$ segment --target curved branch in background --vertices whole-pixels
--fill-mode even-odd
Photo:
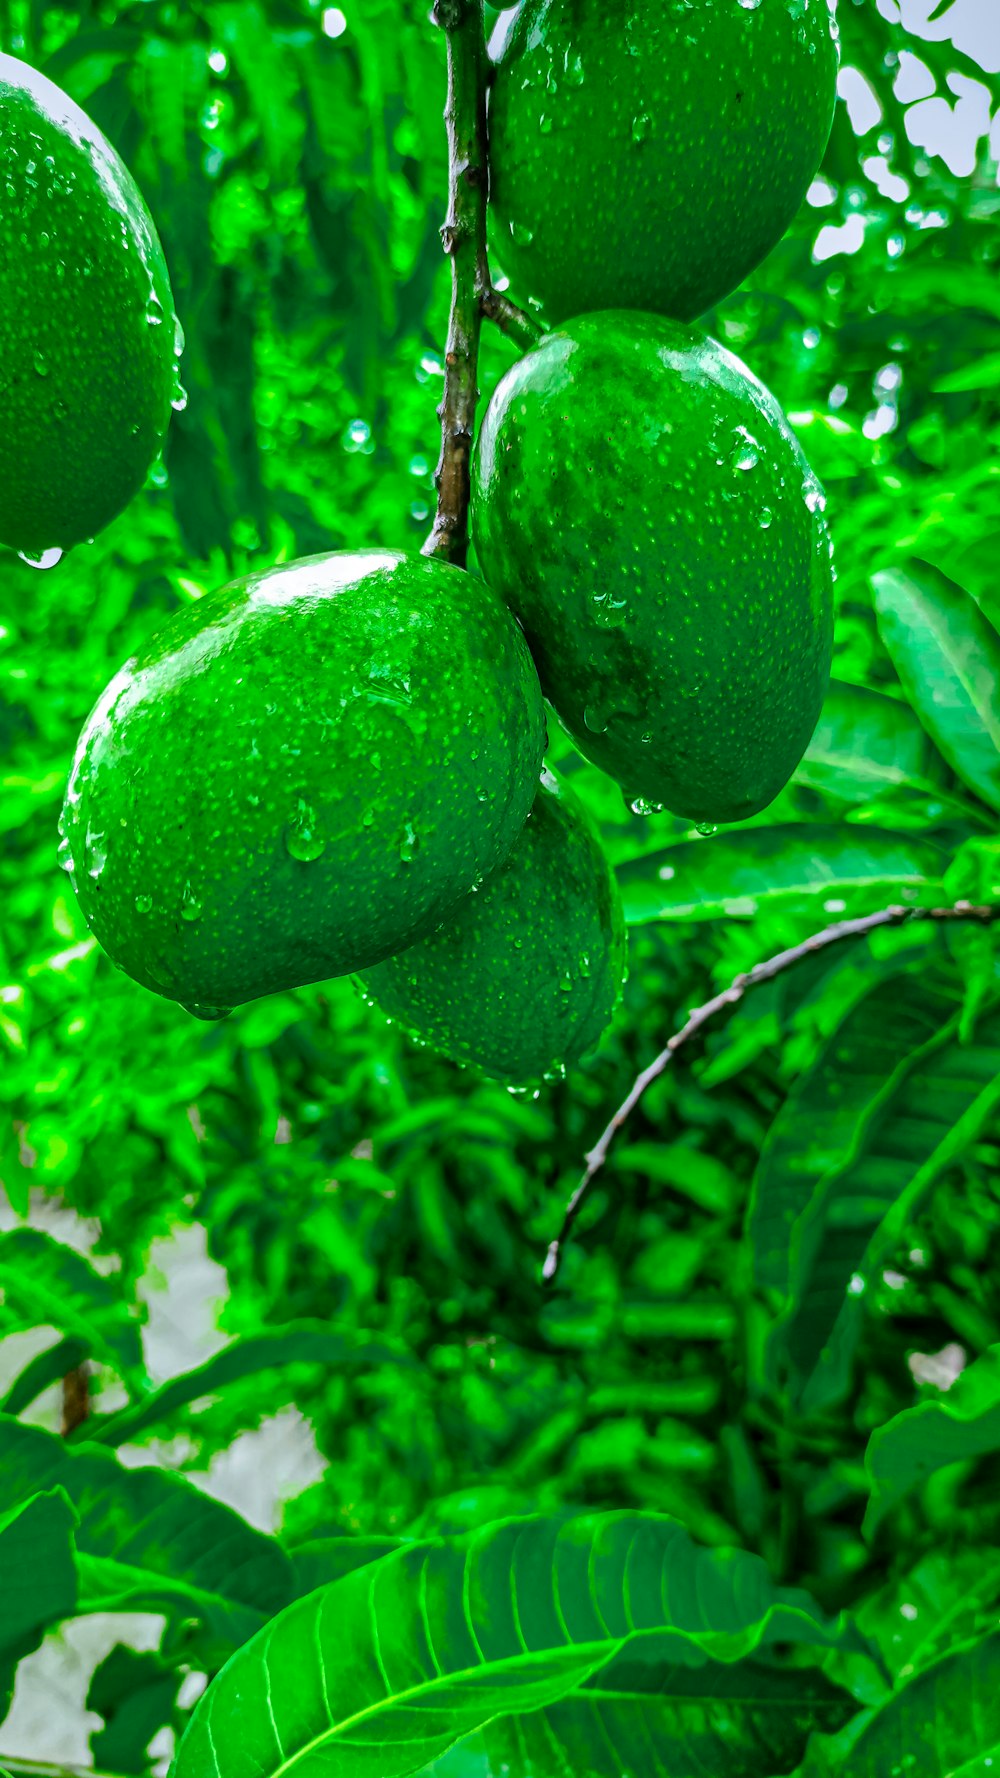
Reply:
[[[449,163],[449,209],[440,235],[452,268],[452,294],[445,359],[444,393],[438,411],[443,437],[435,477],[438,499],[434,524],[421,552],[464,567],[467,559],[471,461],[478,396],[477,377],[481,325],[484,314],[525,347],[536,343],[541,329],[491,284],[486,239],[489,168],[487,121],[487,58],[482,0],[436,0],[432,16],[448,37],[448,95],[445,113]]]
[[[661,1053],[641,1072],[586,1159],[586,1170],[567,1204],[558,1236],[549,1245],[542,1271],[543,1282],[550,1283],[556,1276],[561,1256],[590,1185],[606,1161],[613,1142],[650,1085],[662,1075],[678,1050],[720,1011],[739,1002],[749,989],[771,980],[809,956],[845,940],[865,936],[881,928],[929,922],[976,922],[985,927],[1000,920],[1000,905],[974,905],[961,900],[953,906],[938,908],[910,908],[891,906],[868,915],[837,922],[736,977],[729,986],[692,1012],[683,1027],[670,1038]]]

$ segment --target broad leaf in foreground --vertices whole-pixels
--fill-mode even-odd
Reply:
[[[776,1589],[758,1557],[695,1547],[679,1522],[654,1514],[607,1514],[503,1521],[458,1538],[409,1545],[294,1604],[230,1661],[197,1708],[177,1755],[174,1778],[345,1778],[404,1778],[497,1716],[525,1714],[553,1705],[626,1653],[642,1672],[645,1686],[684,1686],[696,1671],[705,1697],[718,1678],[721,1715],[729,1712],[733,1667],[784,1641],[828,1649],[853,1633],[823,1618],[806,1593]]]
[[[651,1688],[640,1664],[629,1673],[601,1674],[573,1695],[529,1716],[500,1719],[482,1730],[491,1772],[505,1772],[509,1778],[664,1778],[705,1778],[753,1778],[790,1772],[800,1760],[811,1731],[834,1733],[857,1713],[856,1701],[815,1669],[781,1669],[748,1659],[737,1665],[674,1669],[664,1683],[657,1673]]]
[[[38,1230],[20,1227],[0,1236],[0,1291],[4,1305],[0,1311],[0,1330],[11,1331],[16,1328],[52,1325],[81,1343],[89,1356],[112,1367],[131,1389],[141,1389],[147,1382],[138,1321],[133,1319],[115,1281],[100,1276],[78,1252]]]
[[[865,1461],[871,1487],[871,1497],[864,1521],[864,1533],[871,1537],[887,1511],[938,1468],[1000,1450],[1000,1345],[994,1345],[959,1377],[946,1397],[925,1400],[893,1417],[870,1436]]]
[[[74,1612],[77,1596],[77,1579],[73,1548],[75,1515],[67,1495],[59,1488],[39,1493],[0,1515],[0,1721],[8,1709],[17,1661],[38,1647],[46,1631]]]
[[[814,735],[794,775],[795,781],[834,797],[846,804],[859,804],[907,791],[940,800],[945,773],[942,761],[909,705],[896,697],[832,679]]]
[[[116,1447],[167,1418],[179,1408],[266,1369],[300,1363],[342,1366],[401,1364],[412,1366],[416,1361],[397,1346],[352,1330],[337,1330],[317,1321],[303,1321],[230,1342],[204,1363],[167,1381],[140,1401],[116,1413],[86,1422],[80,1433],[86,1440]]]
[[[927,839],[880,830],[805,824],[783,824],[721,833],[712,838],[685,840],[622,865],[617,873],[628,923],[752,918],[765,913],[807,913],[823,921],[893,903],[919,905],[939,899],[947,856]]]
[[[294,1596],[291,1565],[276,1541],[252,1529],[235,1512],[202,1494],[182,1477],[155,1468],[127,1469],[109,1452],[94,1446],[67,1447],[64,1441],[40,1429],[0,1416],[0,1513],[38,1488],[63,1488],[77,1515],[76,1547],[81,1611],[160,1610],[200,1623],[198,1646],[210,1660],[224,1659]]]
[[[965,783],[995,809],[1000,808],[1000,637],[970,595],[929,564],[917,560],[876,574],[872,580],[879,631],[913,708],[941,753]]]
[[[301,1596],[341,1579],[350,1573],[399,1550],[401,1539],[372,1535],[368,1536],[336,1536],[309,1540],[287,1551],[294,1573],[296,1596]]]
[[[804,1778],[936,1778],[987,1778],[1000,1762],[1000,1633],[961,1646],[914,1676],[872,1713],[856,1730],[852,1723],[830,1742],[814,1741],[801,1770]]]

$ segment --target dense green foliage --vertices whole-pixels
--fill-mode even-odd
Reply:
[[[683,1049],[634,1114],[591,1193],[552,1290],[539,1289],[539,1265],[586,1151],[635,1076],[693,1005],[830,920],[894,904],[998,899],[1000,384],[996,167],[986,137],[999,83],[948,40],[960,7],[909,35],[871,0],[840,4],[842,57],[878,98],[859,138],[839,103],[819,183],[780,246],[705,323],[775,393],[826,491],[838,571],[833,685],[807,756],[776,803],[741,827],[702,838],[670,814],[639,818],[551,725],[550,752],[601,827],[630,919],[631,977],[600,1057],[532,1097],[517,1097],[408,1043],[341,980],[272,995],[209,1027],[112,969],[58,872],[56,823],[78,729],[111,675],[167,621],[231,577],[330,548],[417,548],[428,526],[448,285],[437,230],[444,206],[444,45],[417,0],[358,0],[342,14],[290,0],[46,6],[5,0],[0,46],[44,69],[90,113],[128,163],[156,220],[187,339],[182,375],[190,396],[147,488],[105,533],[44,574],[5,554],[0,569],[0,1174],[10,1203],[1,1234],[0,1556],[7,1580],[0,1686],[53,1624],[114,1609],[162,1614],[158,1647],[114,1648],[94,1673],[78,1739],[108,1771],[143,1773],[190,1716],[194,1673],[249,1673],[256,1720],[263,1695],[260,1632],[278,1610],[275,1710],[287,1722],[289,1673],[314,1714],[328,1682],[378,1705],[385,1744],[400,1746],[400,1676],[430,1673],[413,1611],[421,1573],[448,1632],[433,1642],[445,1675],[469,1656],[454,1575],[473,1573],[489,1705],[512,1644],[510,1576],[522,1574],[542,1630],[498,1719],[440,1758],[428,1707],[426,1757],[445,1778],[552,1760],[552,1772],[679,1771],[887,1775],[911,1751],[935,1775],[996,1754],[1000,1577],[997,1425],[1000,983],[989,930],[916,924],[829,948],[750,992]],[[217,1349],[150,1366],[160,1238],[193,1223],[226,1276]],[[324,1469],[259,1528],[211,1497],[232,1446],[253,1469],[269,1426],[288,1437],[293,1402],[312,1428]],[[956,99],[980,122],[976,155],[949,165],[921,147],[932,106]],[[628,1647],[626,1579],[670,1574],[651,1665]],[[323,1615],[351,1606],[359,1670],[306,1663]],[[90,1358],[91,1421],[60,1439],[60,1384]],[[567,1574],[564,1643],[540,1613],[545,1565]],[[484,399],[516,357],[513,346],[491,333],[480,370]],[[12,1738],[0,1729],[5,1766],[47,1751]]]
[[[172,403],[183,404],[175,363],[182,341],[161,246],[142,197],[114,148],[73,101],[24,62],[0,56],[0,169],[4,198],[0,221],[0,381],[4,421],[0,446],[0,541],[36,558],[80,542],[113,519],[140,488],[165,436]]]
[[[587,314],[555,330],[505,374],[490,403],[477,441],[472,526],[483,573],[506,596],[524,627],[547,696],[583,754],[615,777],[638,814],[668,809],[702,825],[740,821],[765,809],[785,786],[812,736],[828,685],[833,616],[831,542],[824,517],[825,496],[773,397],[734,357],[700,332],[649,316],[616,311]]]

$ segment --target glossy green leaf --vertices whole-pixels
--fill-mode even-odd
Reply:
[[[47,1630],[74,1613],[77,1596],[77,1576],[74,1561],[74,1534],[76,1515],[65,1490],[57,1487],[38,1493],[9,1508],[0,1505],[0,1721],[7,1712],[17,1661],[37,1648]]]
[[[902,791],[914,791],[939,801],[942,797],[944,771],[942,761],[907,703],[875,691],[833,679],[813,737],[795,773],[795,781],[851,804],[864,803]]]
[[[67,1337],[48,1347],[29,1362],[15,1379],[0,1404],[0,1413],[16,1417],[45,1390],[58,1382],[88,1357],[88,1343],[80,1337]]]
[[[37,1229],[19,1228],[0,1236],[0,1290],[3,1294],[0,1327],[4,1330],[50,1324],[76,1339],[89,1356],[112,1367],[132,1389],[140,1388],[147,1382],[138,1322],[131,1316],[116,1279],[100,1276],[79,1253]]]
[[[767,913],[807,913],[822,922],[890,903],[921,905],[937,897],[948,857],[927,839],[877,830],[805,825],[784,825],[727,831],[710,838],[687,840],[620,866],[618,873],[627,919],[632,925],[652,921],[692,921],[748,919]]]
[[[959,1647],[909,1680],[856,1728],[853,1724],[828,1743],[815,1741],[804,1764],[801,1778],[896,1778],[987,1778],[1000,1760],[1000,1633]]]
[[[288,1550],[294,1573],[296,1595],[301,1596],[337,1581],[352,1572],[395,1552],[401,1546],[398,1538],[371,1536],[340,1536],[311,1539]]]
[[[967,785],[995,809],[1000,809],[1000,638],[971,596],[927,563],[913,561],[904,568],[892,568],[876,574],[872,582],[880,634],[916,714],[946,760]]]
[[[163,1611],[198,1623],[198,1646],[215,1660],[243,1642],[294,1595],[291,1564],[276,1542],[251,1528],[236,1513],[203,1494],[181,1477],[155,1468],[125,1469],[109,1451],[93,1446],[68,1447],[63,1439],[5,1417],[0,1418],[0,1511],[5,1511],[35,1488],[63,1488],[78,1518],[77,1543],[81,1607],[89,1612],[104,1610]]]
[[[668,1683],[670,1673],[699,1671],[706,1689],[717,1672],[723,1698],[731,1690],[728,1669],[779,1642],[831,1647],[849,1632],[823,1619],[806,1594],[775,1589],[759,1559],[739,1552],[698,1549],[677,1522],[652,1513],[506,1520],[455,1539],[410,1545],[297,1602],[231,1661],[197,1708],[178,1752],[172,1778],[235,1778],[252,1768],[257,1778],[396,1778],[414,1772],[499,1714],[532,1712],[568,1696],[617,1657],[627,1655]]]
[[[960,1376],[945,1397],[925,1400],[893,1417],[870,1436],[865,1461],[872,1492],[863,1527],[870,1537],[893,1506],[934,1471],[946,1465],[1000,1450],[1000,1345],[996,1345],[978,1359]]]
[[[271,1368],[296,1364],[319,1364],[327,1367],[405,1364],[412,1367],[415,1362],[406,1351],[385,1340],[373,1340],[358,1330],[339,1330],[314,1321],[304,1321],[232,1341],[200,1366],[174,1377],[140,1401],[116,1413],[91,1420],[79,1431],[87,1440],[115,1447],[132,1439],[191,1402],[215,1394],[228,1385]]]
[[[511,1778],[659,1778],[703,1778],[759,1778],[765,1760],[768,1774],[788,1774],[799,1761],[811,1731],[833,1733],[857,1713],[856,1701],[817,1670],[772,1667],[749,1659],[737,1665],[674,1669],[664,1678],[659,1669],[617,1663],[573,1695],[530,1715],[496,1720],[481,1732],[487,1760],[482,1773],[503,1771]]]
[[[99,1770],[123,1776],[147,1774],[149,1763],[146,1750],[163,1722],[169,1720],[182,1675],[153,1651],[138,1652],[119,1643],[94,1671],[87,1693],[86,1706],[104,1719],[104,1726],[91,1736],[91,1754]]]

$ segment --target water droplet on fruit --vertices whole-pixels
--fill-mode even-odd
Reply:
[[[764,506],[761,511],[759,521],[760,528],[765,530],[769,528],[773,520],[773,513],[770,507]]]
[[[188,393],[178,380],[175,384],[174,392],[171,399],[171,407],[174,411],[183,412],[186,408],[188,404]]]
[[[420,848],[420,839],[411,823],[407,822],[404,827],[404,832],[399,847],[399,855],[401,863],[410,864]]]
[[[185,343],[185,337],[183,328],[179,318],[175,313],[174,323],[173,353],[175,358],[180,358],[184,349]]]
[[[553,127],[553,120],[550,114],[542,114],[539,119],[539,131],[544,135],[551,134]]]
[[[188,923],[196,922],[202,915],[202,905],[193,892],[189,881],[185,886],[182,897],[180,912],[181,918]]]
[[[572,992],[573,988],[573,979],[570,972],[566,969],[563,973],[558,985],[560,992],[568,994]]]
[[[198,1003],[182,1003],[184,1010],[197,1019],[204,1021],[216,1021],[227,1018],[231,1013],[233,1009],[228,1007],[220,1007]]]
[[[148,913],[152,910],[153,900],[151,896],[147,894],[137,894],[134,899],[134,906],[137,913],[144,914]]]
[[[88,828],[85,837],[85,857],[88,874],[95,882],[100,880],[107,860],[107,854],[105,842],[106,836],[104,832]]]
[[[695,822],[696,831],[703,837],[713,837],[718,831],[718,824],[709,822]]]
[[[62,560],[64,552],[59,548],[52,548],[35,555],[25,552],[18,552],[20,560],[31,567],[41,570],[48,570],[54,567]]]
[[[638,115],[633,119],[631,129],[632,140],[638,144],[645,142],[649,137],[652,127],[652,120],[648,114],[643,113]]]
[[[37,376],[45,378],[48,374],[48,365],[46,360],[41,352],[36,350],[33,355],[33,365]]]
[[[826,497],[818,481],[813,477],[807,477],[804,481],[802,487],[802,496],[808,511],[812,514],[824,512],[827,504]]]
[[[318,831],[315,812],[306,802],[300,799],[297,813],[285,830],[285,845],[290,856],[298,862],[309,863],[318,859],[325,852],[326,841]]]
[[[653,802],[640,796],[630,800],[629,806],[633,814],[642,817],[662,813],[665,805]]]
[[[155,293],[151,293],[145,305],[145,315],[147,326],[158,326],[162,324],[164,319],[164,308]]]
[[[584,708],[584,724],[591,733],[598,734],[606,732],[608,724],[607,717],[597,708],[589,705]]]
[[[581,953],[578,960],[578,965],[580,974],[583,979],[589,979],[591,975],[591,964],[589,955],[586,953]]]
[[[564,71],[567,82],[574,87],[580,87],[584,82],[585,76],[582,58],[579,54],[573,55],[568,49],[564,56]]]
[[[533,239],[533,231],[527,226],[513,220],[509,226],[511,237],[518,246],[529,246]]]
[[[743,9],[750,11],[757,10],[761,4],[761,0],[739,0],[739,3]]]
[[[368,829],[373,825],[375,818],[375,811],[374,807],[370,806],[364,810],[362,817],[362,825]]]
[[[734,429],[734,444],[730,454],[730,466],[736,471],[747,472],[756,467],[760,459],[760,452],[758,442],[742,424]]]

